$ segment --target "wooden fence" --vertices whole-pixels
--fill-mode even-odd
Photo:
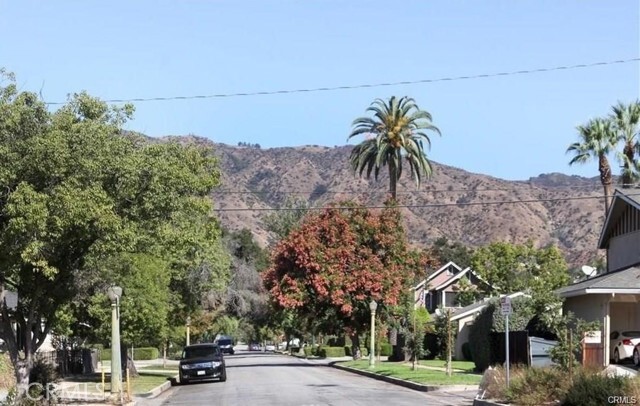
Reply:
[[[604,358],[603,355],[603,347],[601,343],[582,343],[582,365],[585,367],[602,367]]]

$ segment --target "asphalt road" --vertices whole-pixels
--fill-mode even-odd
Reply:
[[[332,368],[321,361],[310,361],[276,354],[240,352],[235,355],[226,357],[227,372],[228,378],[226,382],[207,382],[176,386],[163,394],[157,399],[143,403],[169,406],[176,405],[275,406],[319,406],[323,405],[342,406],[352,406],[391,405],[395,406],[440,405],[454,406],[471,405],[476,391],[458,392],[448,392],[440,391],[423,393]]]

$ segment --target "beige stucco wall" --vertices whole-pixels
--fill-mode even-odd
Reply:
[[[473,323],[474,317],[478,314],[476,313],[473,314],[458,320],[458,332],[455,343],[453,357],[457,360],[464,360],[462,350],[462,346],[464,343],[469,341],[469,334],[471,326]]]
[[[591,294],[567,298],[564,304],[564,312],[572,311],[577,317],[589,321],[597,321],[600,323],[605,357],[603,364],[608,365],[611,354],[611,350],[609,340],[609,336],[612,331],[626,329],[640,329],[640,303],[637,302],[638,298],[634,295]]]
[[[588,321],[597,321],[601,322],[602,316],[602,305],[607,295],[584,295],[580,296],[566,298],[563,308],[565,314],[570,311],[574,313],[576,317]]]
[[[634,232],[615,237],[609,240],[609,249],[607,253],[608,269],[611,271],[625,268],[640,263],[640,250],[637,248],[640,247],[640,231]]]
[[[639,311],[640,304],[636,303],[633,297],[626,301],[615,301],[618,297],[614,297],[610,306],[611,322],[610,320],[611,331],[634,330],[640,330],[640,311]]]

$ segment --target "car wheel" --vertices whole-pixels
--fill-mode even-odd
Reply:
[[[226,369],[224,369],[221,374],[220,378],[220,382],[225,382],[227,379],[226,373]]]
[[[614,364],[618,364],[620,361],[618,349],[617,348],[614,352],[613,362]]]
[[[640,354],[638,350],[639,349],[634,349],[633,356],[633,361],[636,366],[640,366]]]

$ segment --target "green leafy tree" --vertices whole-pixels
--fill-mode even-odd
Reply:
[[[452,352],[454,351],[458,328],[458,324],[457,321],[451,321],[450,318],[452,316],[451,309],[440,309],[437,316],[434,320],[433,332],[436,337],[436,348],[438,349],[438,353],[433,355],[440,359],[447,360],[449,348],[450,346]]]
[[[600,180],[604,190],[605,200],[605,213],[608,212],[612,194],[613,177],[610,165],[607,156],[614,151],[619,138],[610,119],[595,118],[591,120],[586,124],[577,127],[579,137],[579,141],[572,144],[567,148],[567,153],[573,154],[573,158],[569,162],[570,165],[577,163],[583,164],[593,159],[598,161],[598,168],[600,175]]]
[[[303,200],[297,199],[288,199],[281,209],[267,215],[263,219],[263,221],[267,230],[273,233],[278,241],[287,237],[294,229],[298,227],[308,212],[309,208],[309,203]]]
[[[544,248],[536,249],[531,242],[521,245],[504,242],[496,242],[479,248],[474,253],[471,263],[471,267],[498,292],[507,294],[522,291],[538,294],[552,291],[565,285],[571,280],[566,263],[561,251],[555,245]]]
[[[361,176],[365,171],[368,179],[373,171],[376,181],[383,166],[388,168],[390,181],[389,190],[392,198],[396,200],[397,183],[402,173],[405,159],[418,188],[423,177],[431,176],[432,168],[425,152],[425,143],[427,150],[431,144],[427,131],[440,134],[440,130],[432,124],[432,117],[430,113],[420,109],[413,99],[408,97],[397,98],[393,96],[387,101],[376,99],[366,111],[373,113],[373,117],[361,117],[354,120],[353,129],[348,139],[361,135],[372,136],[353,148],[350,157],[350,163],[353,170]]]
[[[635,100],[637,101],[627,104],[620,102],[616,105],[612,107],[612,112],[610,119],[613,123],[614,130],[617,132],[618,141],[622,143],[623,147],[622,153],[617,155],[622,164],[622,175],[621,179],[623,188],[632,188],[640,175],[636,155],[640,154],[640,100]]]
[[[598,322],[587,322],[581,319],[577,319],[573,313],[569,312],[568,314],[556,317],[550,325],[551,328],[558,338],[558,344],[549,350],[549,354],[552,360],[564,370],[571,373],[573,372],[573,368],[577,367],[580,363],[576,355],[580,353],[581,349],[581,341],[585,334],[589,332],[598,331],[600,327]]]
[[[450,241],[445,237],[441,237],[436,239],[430,248],[432,255],[438,262],[441,266],[451,261],[464,269],[470,265],[473,253],[473,249],[470,248],[459,242],[454,242]]]
[[[35,353],[49,332],[57,326],[66,327],[70,322],[61,320],[61,308],[81,297],[84,290],[99,278],[97,263],[103,259],[125,253],[173,254],[170,259],[172,283],[185,289],[194,285],[185,281],[190,270],[207,268],[209,282],[224,285],[226,268],[217,266],[221,259],[211,260],[207,247],[217,244],[214,231],[218,225],[210,218],[211,204],[208,195],[220,180],[216,162],[208,150],[174,144],[146,144],[136,137],[123,134],[120,127],[132,116],[133,106],[113,107],[84,93],[71,95],[68,104],[50,113],[36,94],[18,91],[12,76],[2,72],[3,80],[0,84],[0,297],[7,290],[18,292],[19,301],[16,309],[1,305],[0,336],[6,343],[15,372],[19,393],[23,394],[27,387]],[[191,227],[211,230],[211,240],[205,240],[182,234]],[[16,323],[21,334],[17,334],[11,322]],[[105,288],[112,281],[104,281]]]
[[[424,340],[428,329],[430,318],[428,311],[422,307],[411,309],[410,319],[406,329],[406,348],[405,350],[409,355],[412,362],[412,369],[416,371],[418,360],[425,355]]]
[[[142,346],[160,346],[168,334],[169,322],[168,315],[173,308],[171,304],[175,299],[170,289],[170,277],[169,264],[162,259],[146,254],[123,254],[116,257],[111,258],[106,265],[113,271],[113,282],[123,288],[123,295],[120,302],[121,337],[123,344]],[[110,343],[111,326],[110,322],[111,312],[106,292],[102,291],[96,293],[91,297],[87,312],[90,317],[90,322],[94,327],[93,332],[100,342]]]
[[[456,285],[458,290],[455,297],[455,305],[462,307],[465,307],[477,302],[482,296],[482,292],[474,285],[470,283],[468,279],[463,277],[464,278],[460,278]]]

